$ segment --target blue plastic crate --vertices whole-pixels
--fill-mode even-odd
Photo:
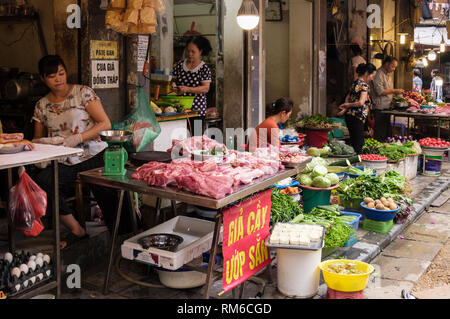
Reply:
[[[341,212],[345,215],[356,216],[357,218],[351,223],[345,223],[350,226],[356,231],[357,231],[359,226],[359,222],[362,217],[362,214],[351,212],[343,211],[345,212]]]
[[[356,235],[356,231],[357,231],[359,226],[359,222],[362,217],[362,215],[358,213],[348,212],[341,212],[345,215],[356,216],[356,218],[350,223],[346,223],[346,225],[348,225],[352,227],[354,229],[355,233],[351,234],[349,239],[344,245],[344,247],[348,247],[353,245],[354,244],[358,241]]]

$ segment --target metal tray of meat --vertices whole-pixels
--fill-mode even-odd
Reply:
[[[22,144],[20,145],[19,145],[11,147],[4,147],[6,146],[0,147],[0,154],[11,154],[18,153],[24,151],[24,149],[26,145]]]
[[[292,249],[297,250],[310,250],[315,251],[324,247],[324,241],[326,228],[325,227],[321,225],[303,223],[300,225],[309,225],[322,227],[322,236],[320,240],[316,242],[310,243],[310,245],[306,246],[301,245],[279,244],[271,244],[270,241],[270,237],[275,227],[274,226],[270,232],[270,235],[267,242],[265,242],[265,246],[272,248]],[[283,224],[291,224],[296,225],[298,224],[292,223],[280,223]]]

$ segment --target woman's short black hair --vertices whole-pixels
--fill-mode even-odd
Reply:
[[[432,74],[437,75],[439,73],[439,69],[433,69],[432,72]]]
[[[367,64],[362,63],[360,64],[359,64],[356,70],[357,74],[360,76],[364,75],[367,71],[369,75],[370,75],[376,71],[376,67],[371,63],[367,63]]]
[[[59,66],[62,65],[66,71],[67,69],[64,62],[60,56],[58,55],[47,55],[40,59],[38,67],[40,76],[45,77],[51,74],[57,73]]]
[[[209,40],[202,36],[193,36],[188,39],[186,43],[186,47],[191,43],[195,44],[197,47],[201,52],[203,56],[208,56],[209,54],[212,50],[212,48]]]
[[[421,71],[418,69],[414,69],[414,75],[417,76],[421,76]]]
[[[384,60],[383,61],[383,65],[387,63],[392,63],[394,61],[398,62],[398,61],[395,57],[391,56],[386,56]]]
[[[353,53],[356,57],[357,56],[362,54],[362,50],[358,44],[353,44],[350,47],[350,49]]]
[[[267,112],[271,115],[276,115],[284,111],[287,113],[291,112],[293,108],[293,101],[287,97],[283,97],[267,105]]]

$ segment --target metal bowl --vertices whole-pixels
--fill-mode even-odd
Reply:
[[[183,242],[183,238],[180,236],[172,234],[151,234],[151,235],[143,237],[138,240],[138,243],[145,249],[152,247],[159,249],[171,251],[175,251],[178,246]]]
[[[133,134],[133,133],[129,131],[114,130],[111,130],[107,131],[103,131],[99,133],[100,137],[102,141],[111,142],[125,142],[131,139]]]

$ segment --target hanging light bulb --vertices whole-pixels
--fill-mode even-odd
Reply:
[[[443,36],[442,35],[442,39],[440,45],[440,52],[443,53],[445,52],[446,47],[446,43]]]
[[[426,57],[425,56],[422,60],[422,62],[425,68],[426,67],[428,66],[428,61]]]
[[[241,28],[247,30],[251,30],[255,28],[259,23],[260,18],[259,15],[258,11],[255,4],[252,0],[243,0],[242,4],[238,12],[237,17],[237,22]]]
[[[433,50],[431,50],[428,54],[428,60],[433,61],[435,61],[437,57],[437,55],[435,51]]]
[[[406,35],[408,34],[404,33],[399,33],[400,35],[400,44],[403,45],[406,43]]]

